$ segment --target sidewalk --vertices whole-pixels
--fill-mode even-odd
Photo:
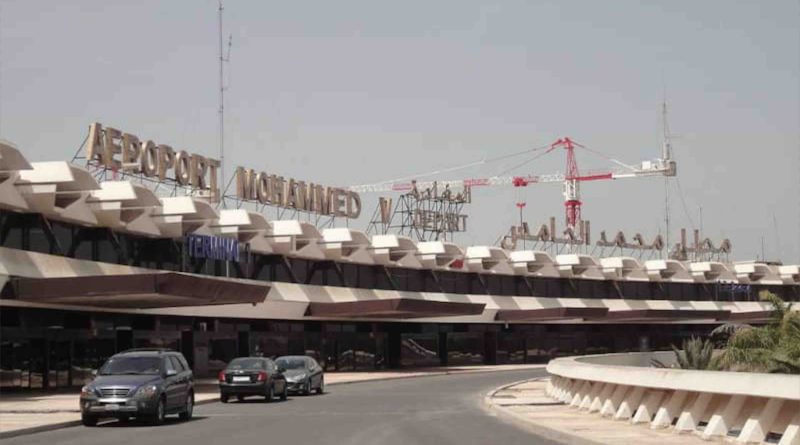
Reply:
[[[503,417],[536,434],[564,444],[585,445],[607,444],[612,445],[675,445],[708,444],[708,442],[690,434],[676,434],[668,430],[652,430],[646,425],[634,425],[624,421],[615,421],[595,415],[579,412],[577,408],[570,407],[549,397],[545,393],[547,377],[516,383],[495,389],[486,396],[485,403],[490,411],[499,413]]]
[[[80,423],[80,411],[78,405],[78,387],[67,392],[5,394],[0,397],[0,439],[19,435],[77,425]],[[326,386],[383,380],[432,376],[461,373],[493,372],[543,368],[546,365],[498,365],[489,366],[441,367],[407,370],[368,372],[332,372],[325,375]],[[195,400],[198,405],[218,401],[218,387],[215,379],[197,379],[195,389]]]

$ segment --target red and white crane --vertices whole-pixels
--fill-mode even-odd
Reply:
[[[498,176],[437,181],[388,181],[372,184],[352,186],[348,190],[364,193],[375,192],[410,192],[415,185],[419,190],[435,186],[440,187],[474,187],[511,185],[515,187],[525,187],[532,184],[549,183],[562,183],[566,215],[566,226],[574,230],[581,218],[580,182],[589,181],[655,176],[676,176],[676,163],[673,159],[668,138],[665,138],[661,158],[644,161],[637,165],[629,165],[608,157],[596,151],[579,144],[568,137],[564,137],[547,146],[529,150],[523,153],[540,152],[524,163],[526,163],[559,149],[564,149],[566,153],[566,173],[559,173],[540,175],[512,176]],[[619,167],[613,170],[591,171],[579,172],[575,155],[575,148],[587,150],[607,159]],[[521,211],[525,204],[520,202],[516,204]],[[488,162],[482,161],[467,166]],[[496,159],[509,157],[502,156]],[[458,167],[450,170],[462,168]]]

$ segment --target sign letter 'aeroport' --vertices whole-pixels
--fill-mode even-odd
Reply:
[[[242,167],[238,167],[236,171],[236,195],[238,199],[257,202],[274,206],[330,216],[343,217],[354,219],[360,215],[361,209],[361,201],[358,193],[341,188],[329,187],[274,175],[269,175],[263,172],[257,173],[253,170]]]
[[[188,234],[185,239],[185,244],[189,257],[194,258],[203,259],[201,258],[229,261],[239,261],[239,242],[235,239],[202,235]]]
[[[87,155],[87,161],[104,167],[143,175],[147,177],[156,177],[161,181],[172,179],[182,186],[189,186],[198,190],[208,191],[213,200],[218,196],[217,181],[217,170],[221,163],[217,160],[182,150],[178,151],[167,145],[157,144],[151,140],[141,141],[137,136],[109,127],[104,127],[99,123],[93,123],[90,127]]]

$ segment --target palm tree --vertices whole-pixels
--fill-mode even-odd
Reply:
[[[720,349],[724,348],[731,336],[740,330],[753,327],[748,324],[736,323],[725,323],[712,330],[709,336],[711,340],[714,344],[715,348]]]
[[[717,367],[714,357],[714,343],[707,339],[701,339],[693,336],[692,338],[683,340],[682,346],[682,350],[673,345],[671,346],[676,357],[676,364],[671,367],[678,367],[682,369],[703,370],[711,370]],[[665,368],[670,367],[658,360],[654,359],[650,361],[654,367]]]
[[[736,331],[728,340],[727,346],[719,359],[719,367],[734,371],[768,372],[800,374],[800,312],[792,311],[792,303],[786,303],[774,294],[764,290],[760,295],[761,300],[770,302],[773,309],[771,318],[767,326],[746,328]]]

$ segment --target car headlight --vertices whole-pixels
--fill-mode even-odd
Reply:
[[[138,389],[134,395],[135,398],[140,399],[149,399],[154,397],[158,392],[158,387],[155,385],[144,385]]]
[[[96,397],[96,394],[93,388],[88,385],[81,387],[81,391],[80,396],[82,398],[87,398]]]

